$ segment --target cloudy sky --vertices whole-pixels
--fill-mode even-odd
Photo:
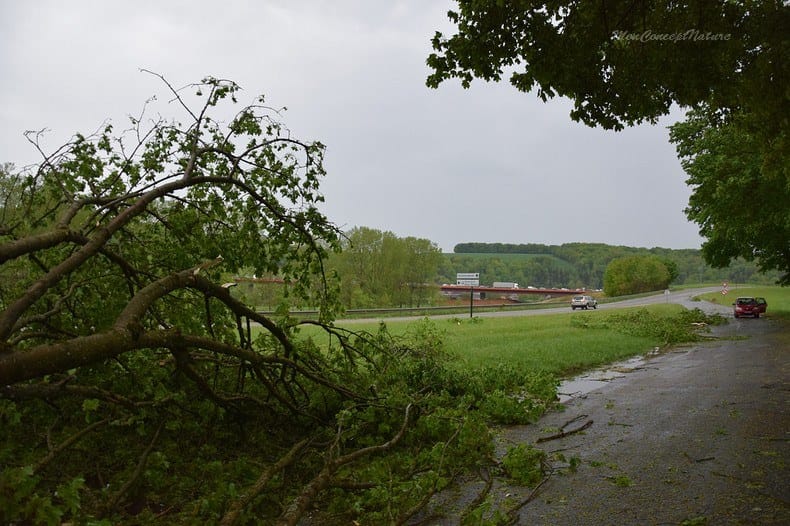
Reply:
[[[460,242],[548,243],[593,242],[645,247],[698,248],[702,240],[683,214],[690,192],[667,134],[670,117],[658,125],[632,128],[620,133],[588,128],[569,119],[570,102],[558,99],[542,104],[534,94],[521,94],[509,85],[477,82],[467,91],[451,80],[435,91],[425,86],[430,39],[436,30],[451,31],[445,12],[454,4],[449,0],[229,0],[222,3],[199,0],[95,0],[0,0],[0,161],[24,165],[37,159],[22,134],[25,130],[50,129],[45,143],[54,148],[76,132],[91,133],[106,120],[126,125],[126,115],[137,114],[148,97],[163,90],[159,80],[140,71],[141,67],[160,73],[177,87],[210,76],[232,79],[243,87],[249,101],[263,93],[271,106],[288,108],[283,118],[294,136],[327,144],[324,211],[332,222],[346,229],[359,225],[432,240],[447,252]]]

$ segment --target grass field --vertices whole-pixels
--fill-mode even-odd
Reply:
[[[613,311],[582,311],[555,315],[484,318],[462,318],[440,319],[428,322],[422,320],[411,322],[387,322],[388,330],[394,335],[407,335],[417,330],[422,324],[431,323],[442,338],[448,351],[457,358],[457,366],[472,368],[501,365],[514,367],[520,370],[543,371],[559,376],[567,376],[580,371],[645,353],[665,344],[661,337],[640,335],[634,330],[618,330],[615,320],[630,313],[634,315],[649,313],[643,317],[645,324],[673,319],[685,309],[676,305],[656,305],[645,309],[621,309]],[[347,324],[346,328],[356,331],[376,331],[378,323],[356,323]],[[302,332],[303,337],[313,336],[319,344],[327,344],[313,327]]]
[[[611,330],[585,328],[571,324],[572,317],[585,317],[591,321],[611,317],[612,312],[587,311],[583,312],[533,317],[483,318],[476,322],[465,321],[439,323],[439,327],[445,325],[447,349],[460,358],[460,363],[471,367],[502,363],[530,370],[541,370],[562,376],[645,352],[661,343],[649,337],[622,334]],[[673,310],[660,305],[654,312]]]
[[[463,317],[410,321],[387,321],[388,331],[393,335],[404,336],[422,329],[421,325],[429,323],[444,342],[444,346],[455,358],[455,366],[471,369],[501,365],[527,371],[544,371],[560,377],[566,377],[581,371],[649,352],[655,348],[665,346],[665,338],[650,331],[650,326],[665,325],[688,325],[688,321],[678,316],[685,310],[677,305],[658,304],[647,308],[620,309],[605,311],[580,311],[553,315],[498,317]],[[772,287],[742,287],[732,290],[725,298],[718,292],[702,295],[701,299],[728,305],[738,296],[764,296],[768,303],[768,317],[790,319],[790,288]],[[355,331],[377,331],[379,322],[341,322],[337,325]],[[302,337],[314,337],[319,345],[327,345],[328,339],[316,327],[307,327],[300,333]],[[631,315],[635,319],[626,327],[616,319]]]

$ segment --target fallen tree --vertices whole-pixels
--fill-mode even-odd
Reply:
[[[448,366],[439,335],[428,325],[407,339],[392,338],[383,326],[377,334],[355,333],[334,327],[338,285],[324,269],[326,255],[339,247],[340,232],[318,211],[324,145],[296,140],[262,98],[232,114],[240,88],[234,82],[210,78],[179,90],[157,75],[167,93],[166,111],[179,112],[184,122],[148,117],[155,100],[117,136],[110,124],[89,136],[79,135],[53,152],[44,149],[41,133],[28,136],[42,156],[38,165],[17,171],[5,164],[0,184],[0,523],[58,524],[65,521],[99,524],[148,523],[293,524],[319,513],[321,523],[405,523],[425,506],[431,496],[482,465],[494,466],[492,435],[485,416],[476,409],[491,389],[473,375]],[[237,299],[223,277],[244,271],[279,277],[287,291],[275,317],[266,317]],[[318,321],[299,321],[288,313],[300,301],[321,307]],[[319,326],[329,343],[296,336],[305,324]],[[520,392],[523,375],[488,375]],[[525,404],[524,400],[501,400],[497,403]]]

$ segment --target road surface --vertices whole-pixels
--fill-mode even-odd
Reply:
[[[720,291],[721,287],[706,287],[676,291],[672,291],[668,294],[660,293],[649,296],[599,304],[597,309],[606,310],[627,307],[634,307],[662,303],[674,303],[681,304],[689,308],[703,307],[703,302],[693,302],[692,298],[704,293]],[[487,311],[473,312],[473,316],[482,318],[491,317],[510,317],[547,315],[571,312],[570,297],[565,305],[551,308],[529,308],[521,310],[510,309],[501,311]],[[342,321],[343,325],[355,323],[374,323],[379,321],[392,322],[411,321],[427,317],[431,319],[444,319],[461,318],[468,315],[468,313],[454,313],[452,314],[389,317],[383,318],[365,318],[336,320],[336,324]],[[712,306],[705,311],[724,313],[730,310],[710,304],[705,304]]]

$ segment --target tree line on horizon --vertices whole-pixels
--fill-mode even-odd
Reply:
[[[700,283],[746,283],[770,285],[776,283],[780,277],[777,271],[762,273],[755,263],[739,259],[722,269],[713,268],[705,263],[700,249],[649,248],[578,242],[555,245],[528,243],[516,244],[473,242],[456,244],[453,253],[442,253],[437,244],[425,238],[401,237],[390,231],[383,231],[367,227],[356,227],[344,233],[341,252],[329,254],[325,267],[338,277],[340,303],[347,309],[390,307],[420,307],[441,303],[440,284],[454,284],[458,273],[479,272],[481,285],[491,285],[496,281],[518,283],[520,287],[606,289],[605,274],[612,262],[636,258],[636,266],[649,267],[657,259],[667,268],[669,280],[659,278],[660,286]],[[257,284],[242,282],[239,293],[246,301],[265,309],[277,304],[285,292],[283,288],[269,283]],[[628,294],[627,288],[614,287],[620,294]]]
[[[456,244],[453,254],[445,254],[450,263],[445,266],[443,278],[454,279],[454,269],[458,268],[457,272],[481,272],[481,282],[514,281],[523,286],[586,288],[598,289],[603,287],[606,268],[613,260],[633,256],[654,256],[674,265],[674,278],[671,283],[676,285],[715,282],[774,284],[779,280],[779,272],[774,271],[762,273],[755,263],[739,259],[733,260],[727,268],[713,268],[704,261],[701,249],[691,249],[649,248],[578,242],[555,245],[535,244],[531,243],[521,244],[471,242]],[[526,256],[520,258],[513,255]]]

